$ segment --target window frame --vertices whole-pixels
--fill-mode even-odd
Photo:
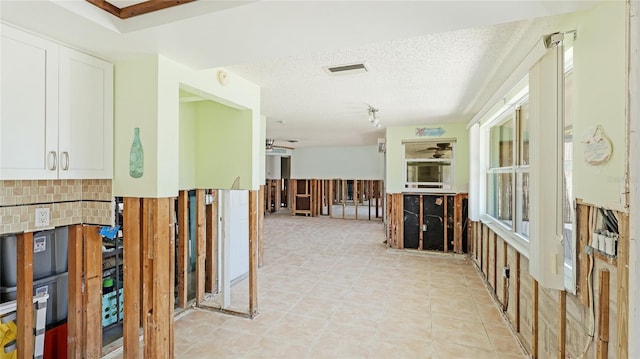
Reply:
[[[455,185],[455,175],[456,143],[456,139],[452,138],[429,138],[431,139],[409,140],[402,141],[403,180],[403,192],[407,193],[414,192],[449,193],[454,191]],[[430,163],[449,163],[450,179],[444,182],[408,182],[408,163],[413,163],[417,162]],[[451,144],[451,158],[445,158],[406,158],[406,145],[424,144],[426,146],[431,145],[436,146],[437,143],[444,143],[446,142]],[[433,187],[421,188],[417,186],[435,186]]]
[[[484,169],[485,181],[485,208],[480,216],[481,220],[487,224],[502,237],[510,239],[510,243],[519,251],[528,256],[529,237],[520,233],[517,221],[519,210],[517,186],[519,174],[529,173],[529,164],[523,165],[521,161],[520,151],[521,147],[521,119],[520,110],[523,104],[528,103],[528,86],[526,86],[511,100],[510,105],[506,106],[488,121],[481,126],[481,135],[485,137],[485,145],[482,149],[485,153],[486,168]],[[512,177],[511,190],[513,200],[511,204],[511,226],[490,214],[490,209],[493,204],[490,199],[494,196],[490,179],[491,175],[509,173]],[[508,121],[512,121],[512,133],[513,143],[511,151],[513,160],[510,166],[491,167],[491,129],[504,124]],[[523,82],[527,80],[526,76]]]

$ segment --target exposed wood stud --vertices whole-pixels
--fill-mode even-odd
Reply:
[[[453,227],[453,249],[454,253],[462,253],[462,240],[461,242],[462,234],[462,198],[464,197],[460,194],[454,196],[454,203],[453,214],[453,220],[454,218]],[[449,222],[446,221],[445,230]]]
[[[82,225],[74,225],[69,227],[68,240],[68,308],[67,331],[67,351],[69,359],[81,359],[84,351],[83,344],[84,339],[83,332],[83,299],[82,288],[83,266],[83,229]]]
[[[200,305],[204,301],[205,291],[205,268],[206,252],[205,239],[206,235],[205,220],[205,194],[204,189],[196,189],[196,267],[195,279],[196,297],[196,305]]]
[[[394,247],[393,242],[393,219],[389,210],[387,210],[385,214],[386,233],[387,245],[387,246],[392,247]],[[388,208],[390,208],[392,203],[392,197],[391,193],[386,195],[386,200],[388,204]]]
[[[154,339],[156,337],[151,334],[152,329],[151,314],[153,310],[154,283],[153,282],[153,238],[154,234],[153,223],[154,213],[153,208],[154,200],[150,198],[143,198],[142,201],[141,241],[142,249],[141,258],[142,274],[141,317],[141,321],[143,329],[144,346],[143,357],[149,358],[152,357],[151,348],[155,346]]]
[[[380,187],[379,188],[379,193],[381,199],[385,192],[385,186],[384,181],[380,180],[381,181],[378,181]],[[381,213],[384,213],[385,209],[385,204],[382,200],[380,205],[381,207]]]
[[[258,212],[258,267],[261,268],[264,264],[264,220],[265,216],[263,211]],[[263,208],[264,194],[265,186],[260,186],[260,194],[259,199],[260,201],[259,205]],[[280,203],[279,196],[277,196],[277,200],[276,205],[279,209]],[[280,180],[276,181],[279,185]],[[278,188],[276,192],[280,191]]]
[[[566,317],[567,313],[566,308],[566,296],[567,292],[563,290],[559,292],[559,300],[560,308],[559,322],[558,345],[558,359],[566,359]]]
[[[186,308],[188,300],[187,292],[188,274],[188,233],[189,229],[188,208],[188,191],[184,190],[180,190],[178,198],[178,232],[177,255],[177,304],[179,308]]]
[[[444,211],[443,217],[444,239],[444,252],[447,253],[448,251],[449,246],[448,229],[448,196],[444,195],[443,211]]]
[[[297,198],[296,193],[297,195],[297,189],[298,187],[296,178],[291,180],[291,186],[290,190],[291,196],[290,194],[291,208],[291,216],[295,216],[297,210],[296,206]]]
[[[283,187],[282,185],[283,181],[282,179],[278,179],[276,182],[275,197],[275,201],[274,205],[275,207],[275,212],[279,212],[281,208]]]
[[[345,219],[346,204],[347,190],[347,182],[346,180],[342,180],[342,219]]]
[[[17,328],[17,335],[16,342],[20,358],[34,358],[34,345],[33,334],[34,330],[33,283],[33,252],[34,248],[33,237],[33,233],[24,233],[17,236],[17,306],[16,311],[17,318],[16,322]]]
[[[508,266],[508,246],[507,242],[503,240],[502,242],[503,244],[503,254],[502,267],[505,268]],[[502,280],[503,288],[503,293],[502,300],[503,304],[506,303],[508,295],[509,295],[507,285],[507,281],[512,279],[508,279],[503,277],[503,282]]]
[[[396,215],[397,240],[398,249],[404,249],[404,225],[403,221],[404,217],[404,208],[403,193],[395,194],[393,195],[395,196],[394,203],[396,207],[395,211]]]
[[[379,201],[381,197],[380,189],[379,185],[380,181],[378,180],[379,181],[374,181],[374,190],[373,188],[375,199],[375,217],[378,218],[379,218],[379,210],[380,204],[379,206]]]
[[[257,314],[258,302],[258,294],[257,271],[258,265],[257,261],[258,251],[258,242],[257,244],[258,236],[258,215],[257,211],[258,207],[258,198],[259,194],[258,191],[250,191],[249,194],[249,315],[252,319]]]
[[[174,293],[175,283],[175,261],[176,235],[175,231],[176,225],[175,198],[167,198],[168,204],[169,232],[168,236],[169,242],[168,250],[169,256],[169,266],[167,294],[169,298],[167,319],[168,323],[168,333],[169,339],[168,358],[173,359],[175,356],[174,350],[175,346],[174,339],[175,341],[174,330],[174,319],[175,297]]]
[[[141,275],[139,270],[140,266],[141,232],[140,234],[141,224],[141,202],[139,198],[124,197],[123,202],[124,207],[123,214],[123,235],[126,239],[123,244],[124,263],[123,267],[124,275],[124,282],[127,284],[124,288],[124,315],[123,338],[123,353],[125,358],[139,358],[140,354],[139,350],[140,300]]]
[[[520,295],[521,273],[520,262],[521,264],[521,257],[520,253],[516,251],[516,268],[515,272],[516,280],[515,286],[516,300],[515,304],[516,306],[515,311],[516,309],[515,318],[515,329],[517,333],[520,333],[520,300],[521,296]]]
[[[371,214],[373,195],[373,186],[374,188],[373,182],[375,182],[371,180],[367,180],[368,196],[367,194],[368,206],[368,220],[371,220]]]
[[[153,279],[154,293],[152,301],[153,307],[150,313],[151,327],[149,331],[153,339],[151,341],[153,344],[150,351],[153,358],[169,358],[169,354],[174,350],[170,346],[171,342],[169,333],[170,327],[169,321],[173,321],[173,308],[169,306],[170,301],[168,297],[173,295],[173,290],[170,286],[173,273],[169,273],[170,265],[169,261],[171,248],[170,229],[172,222],[170,215],[170,208],[169,204],[170,198],[159,198],[153,200],[153,243]]]
[[[489,259],[490,247],[490,240],[492,232],[487,227],[485,233],[485,237],[484,235],[483,242],[485,243],[484,256],[485,256],[484,261],[484,272],[485,276],[489,281],[489,267],[490,263]]]
[[[577,287],[577,296],[582,304],[588,307],[589,305],[588,281],[589,261],[592,260],[590,256],[588,256],[584,249],[590,242],[589,216],[590,207],[577,200],[576,208],[577,240],[577,246],[576,251],[578,264],[576,277]]]
[[[619,223],[619,229],[618,250],[617,255],[618,257],[617,268],[617,342],[616,357],[621,359],[629,357],[628,349],[629,345],[628,331],[629,315],[629,244],[629,218],[627,214],[616,212]]]
[[[424,224],[424,217],[423,219],[424,213],[424,209],[423,196],[422,193],[419,197],[419,246],[418,250],[423,250],[424,248],[423,238],[424,236],[423,228]],[[446,218],[446,213],[445,216]]]
[[[609,271],[605,269],[601,269],[599,272],[599,295],[598,318],[598,336],[596,354],[597,359],[604,359],[608,358],[609,328],[609,298],[610,278]]]
[[[275,210],[272,210],[271,206],[274,201],[274,192],[273,188],[275,180],[267,179],[266,195],[267,197],[266,204],[264,208],[268,213],[275,212]]]
[[[85,242],[84,261],[85,285],[84,303],[85,313],[86,345],[85,349],[87,358],[98,358],[101,356],[102,340],[102,238],[98,231],[98,227],[92,226],[86,226],[84,229]]]
[[[493,244],[492,248],[493,252],[493,287],[494,293],[498,294],[497,293],[497,265],[498,259],[497,248],[497,244],[498,238],[496,233],[493,233]]]
[[[538,342],[538,315],[539,293],[538,282],[534,279],[532,280],[533,290],[533,296],[532,300],[533,304],[532,313],[532,359],[537,359],[539,351],[538,350],[539,347]]]
[[[205,246],[206,250],[205,267],[205,291],[209,293],[215,293],[217,286],[216,279],[217,281],[217,240],[218,242],[217,233],[218,225],[217,216],[217,207],[218,201],[215,189],[212,194],[213,202],[206,206],[205,221],[206,225],[205,232],[206,242]],[[261,209],[260,213],[265,213]]]
[[[358,182],[360,182],[357,180],[353,180],[353,195],[352,193],[355,209],[355,218],[357,221],[358,217],[358,209],[359,199],[360,199],[358,190],[359,190]]]
[[[560,307],[560,323],[560,328],[558,331],[558,359],[562,359],[566,358],[567,346],[567,291],[563,290],[564,291],[560,291],[559,297]]]
[[[329,179],[328,184],[329,187],[328,192],[328,214],[330,218],[333,217],[333,212],[334,186],[334,181]]]

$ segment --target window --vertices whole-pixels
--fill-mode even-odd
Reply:
[[[506,227],[526,238],[529,236],[529,152],[529,135],[528,128],[529,116],[528,103],[525,97],[508,109],[488,127],[489,149],[489,164],[487,172],[487,214],[496,219]]]
[[[564,262],[568,275],[565,276],[565,288],[575,290],[575,283],[573,273],[575,251],[574,249],[575,241],[573,237],[573,224],[575,219],[574,204],[574,199],[572,187],[572,167],[573,145],[573,120],[574,116],[573,105],[573,48],[570,48],[565,51],[564,86],[564,116],[563,151],[564,158],[563,185],[564,189],[563,194],[563,234],[564,256]]]
[[[439,140],[437,141],[431,141],[409,142],[404,143],[405,175],[405,189],[417,190],[424,189],[453,189],[454,167],[454,149],[455,141],[447,140]]]

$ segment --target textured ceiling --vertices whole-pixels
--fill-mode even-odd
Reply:
[[[384,131],[373,127],[367,121],[367,104],[378,107],[382,126],[415,125],[453,121],[466,122],[475,114],[543,34],[564,29],[558,27],[557,20],[544,17],[582,10],[594,5],[595,1],[480,1],[279,1],[201,0],[124,20],[115,17],[82,0],[0,0],[1,20],[65,43],[116,63],[142,55],[159,54],[195,69],[223,67],[262,86],[263,114],[268,117],[267,132],[270,137],[301,140],[294,146],[338,146],[374,144]],[[366,74],[330,77],[322,70],[323,66],[337,65],[366,60],[372,69]]]
[[[301,141],[295,146],[334,146],[376,144],[377,138],[384,136],[384,127],[404,125],[424,125],[449,122],[467,122],[475,115],[533,45],[544,33],[558,30],[559,17],[549,17],[428,35],[361,46],[343,50],[322,52],[304,56],[287,57],[272,61],[229,67],[231,71],[260,85],[262,89],[262,109],[268,120],[267,136],[279,140],[275,144],[285,144],[282,140],[294,138]],[[370,69],[367,73],[337,76],[330,76],[321,67],[351,63],[365,60]],[[379,108],[378,116],[383,126],[380,130],[368,123],[368,105]]]

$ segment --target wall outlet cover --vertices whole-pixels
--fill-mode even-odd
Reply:
[[[35,226],[38,227],[44,227],[49,226],[50,220],[50,209],[48,208],[36,208],[35,211]]]

